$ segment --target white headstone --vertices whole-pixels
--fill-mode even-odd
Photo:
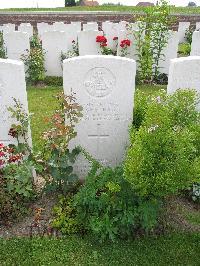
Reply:
[[[99,43],[96,43],[96,37],[99,36],[103,36],[103,32],[101,31],[83,31],[78,34],[79,56],[89,55],[96,55],[101,54],[100,46]]]
[[[4,143],[6,145],[11,144],[17,144],[15,139],[8,135],[10,129],[12,124],[17,122],[10,116],[10,112],[6,109],[14,104],[13,98],[19,101],[23,106],[23,108],[27,114],[28,112],[28,106],[26,88],[24,68],[23,62],[6,59],[0,59],[0,143]],[[29,131],[28,140],[30,147],[31,145],[31,135]]]
[[[190,55],[193,56],[200,56],[200,31],[194,31],[192,39],[191,50],[191,51]]]
[[[20,24],[18,27],[18,31],[28,33],[30,39],[33,35],[33,27],[29,24]]]
[[[7,55],[8,59],[19,60],[21,60],[23,55],[27,55],[29,53],[30,49],[30,44],[29,37],[28,33],[27,33],[15,31],[13,32],[9,32],[4,34],[4,41]]]
[[[80,32],[82,28],[81,23],[82,22],[76,21],[75,22],[71,22],[71,26],[72,25],[75,27],[76,31],[76,32]]]
[[[171,32],[169,32],[168,42],[166,46],[163,50],[162,53],[164,56],[165,57],[161,57],[161,59],[159,63],[159,71],[160,73],[164,73],[168,75],[169,73],[170,60],[173,59],[177,58],[178,48],[179,43],[178,32],[169,31]]]
[[[198,30],[199,32],[200,28],[200,22],[196,22],[196,30]]]
[[[185,36],[186,32],[189,28],[190,26],[190,22],[179,22],[178,34],[179,38],[179,43],[181,43],[185,42]]]
[[[6,33],[15,31],[15,24],[7,23],[9,24],[4,24],[3,27],[3,32]]]
[[[108,22],[103,22],[102,25],[102,29],[104,33],[105,37],[106,37],[108,42],[107,43],[109,48],[114,49],[112,50],[117,50],[117,41],[112,39],[115,37],[118,37],[118,24],[112,22],[106,21]]]
[[[41,38],[42,34],[47,31],[52,31],[53,29],[53,25],[49,25],[48,23],[41,22],[43,23],[37,23],[37,28],[39,37]]]
[[[188,56],[190,57],[185,57],[171,60],[170,68],[169,71],[169,75],[167,91],[169,93],[174,93],[176,90],[181,89],[193,89],[197,90],[198,93],[200,93],[200,56]],[[200,103],[198,107],[200,111]]]
[[[54,23],[53,24],[53,30],[56,31],[65,31],[66,25],[68,25],[63,22],[56,22]]]
[[[118,46],[117,53],[118,56],[123,56],[123,49],[120,45],[122,40],[130,40],[130,46],[127,46],[127,51],[125,57],[132,59],[137,60],[137,52],[136,47],[137,49],[136,40],[136,39],[134,35],[134,31],[132,32],[124,31],[124,30],[119,32]]]
[[[111,56],[84,56],[70,59],[64,61],[64,69],[63,73],[64,79],[64,93],[69,95],[71,90],[76,93],[77,101],[83,108],[83,116],[76,128],[77,132],[77,136],[71,143],[71,148],[80,145],[96,159],[106,166],[114,167],[120,164],[123,160],[127,146],[129,142],[129,126],[131,125],[133,117],[133,109],[135,85],[136,64],[134,60]],[[75,165],[75,169],[80,178],[84,178],[89,167],[87,160],[80,156]]]
[[[89,31],[94,30],[92,31],[97,30],[98,30],[98,23],[96,22],[88,22],[87,24],[83,24],[83,30],[85,31]]]
[[[68,49],[68,44],[67,42],[68,38],[66,33],[64,32],[55,31],[52,31],[48,32],[44,32],[41,37],[42,45],[42,46],[45,51],[45,63],[46,75],[49,76],[62,76],[62,74],[61,53],[67,53]]]
[[[81,31],[78,31],[78,24],[66,24],[65,30],[65,34],[66,33],[68,37],[67,37],[68,47],[71,51],[72,48],[72,41],[78,42],[77,41],[78,37],[78,33]]]

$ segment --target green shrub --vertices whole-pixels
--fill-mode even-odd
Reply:
[[[22,58],[27,69],[26,71],[27,77],[27,81],[31,83],[36,84],[41,81],[43,81],[45,76],[44,57],[44,51],[39,40],[34,35],[30,42],[31,46],[30,52],[26,55],[23,55]]]
[[[8,58],[6,56],[6,51],[4,45],[3,33],[1,31],[0,34],[0,58],[4,59]]]
[[[44,81],[45,85],[50,86],[63,86],[63,79],[62,77],[50,76],[46,76],[44,79]]]
[[[78,222],[77,217],[76,209],[74,207],[72,195],[69,194],[69,195],[65,197],[63,196],[60,197],[58,204],[55,205],[53,209],[54,218],[51,224],[52,227],[57,229],[59,230],[64,234],[70,235],[73,234],[81,232],[82,228],[80,223]]]
[[[93,170],[86,178],[85,184],[75,196],[75,200],[74,205],[76,209],[78,222],[82,224],[86,231],[88,231],[102,241],[108,239],[113,241],[119,238],[126,238],[135,235],[135,231],[142,228],[146,231],[152,230],[156,226],[159,212],[161,206],[159,201],[137,197],[130,185],[123,177],[123,170],[121,166],[115,169],[107,168],[98,170],[95,174]]]
[[[183,43],[179,44],[178,54],[181,56],[189,56],[191,51],[191,44],[187,43]]]
[[[149,100],[147,108],[142,114],[144,118],[137,132],[133,127],[131,134],[131,145],[128,150],[124,168],[126,180],[130,183],[140,196],[159,197],[163,197],[177,193],[181,190],[188,188],[194,182],[199,175],[198,164],[195,162],[199,154],[197,143],[198,141],[200,122],[199,114],[196,110],[196,105],[197,95],[195,91],[183,90],[179,90],[173,96],[154,97]]]

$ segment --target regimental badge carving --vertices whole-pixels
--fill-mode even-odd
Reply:
[[[84,85],[88,94],[91,96],[99,98],[100,97],[104,97],[108,95],[112,92],[115,87],[116,83],[116,78],[112,72],[108,69],[103,67],[97,67],[88,71],[85,78]]]

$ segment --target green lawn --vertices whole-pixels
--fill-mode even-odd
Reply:
[[[77,7],[57,8],[18,8],[4,9],[0,9],[0,11],[18,11],[22,12],[29,11],[107,11],[124,12],[128,12],[139,13],[143,12],[144,8],[145,7],[126,6],[107,6],[89,7],[85,7],[77,6]],[[171,13],[174,14],[200,14],[200,7],[172,7],[171,9]]]
[[[65,265],[69,266],[74,265],[80,266],[89,265],[100,265],[104,266],[129,265],[155,266],[159,265],[164,266],[176,265],[187,266],[196,266],[200,265],[200,234],[175,234],[173,235],[154,237],[147,237],[130,241],[121,241],[114,244],[108,243],[101,245],[96,241],[88,239],[83,239],[79,237],[69,237],[65,239],[51,239],[45,238],[41,239],[22,239],[0,240],[0,265],[25,265],[29,266],[36,265]]]

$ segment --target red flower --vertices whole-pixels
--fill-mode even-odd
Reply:
[[[4,148],[4,144],[2,143],[0,143],[0,149]]]
[[[107,43],[101,43],[100,46],[102,47],[106,47],[107,45]]]
[[[5,153],[0,151],[0,157],[4,157],[5,155]]]
[[[19,160],[23,157],[22,156],[18,154],[19,155],[14,155],[9,157],[8,161],[9,163],[18,161]]]
[[[72,43],[75,43],[75,40],[72,40]]]
[[[119,39],[118,38],[116,35],[113,39],[114,41]]]
[[[123,49],[125,46],[130,46],[131,42],[130,40],[126,39],[125,39],[121,41],[120,45]]]
[[[99,43],[107,43],[107,38],[104,36],[97,36],[96,38],[96,42]]]
[[[18,134],[17,130],[13,128],[10,128],[8,135],[13,136],[11,137],[16,138]]]
[[[0,160],[0,166],[3,166],[5,162],[2,160]]]

